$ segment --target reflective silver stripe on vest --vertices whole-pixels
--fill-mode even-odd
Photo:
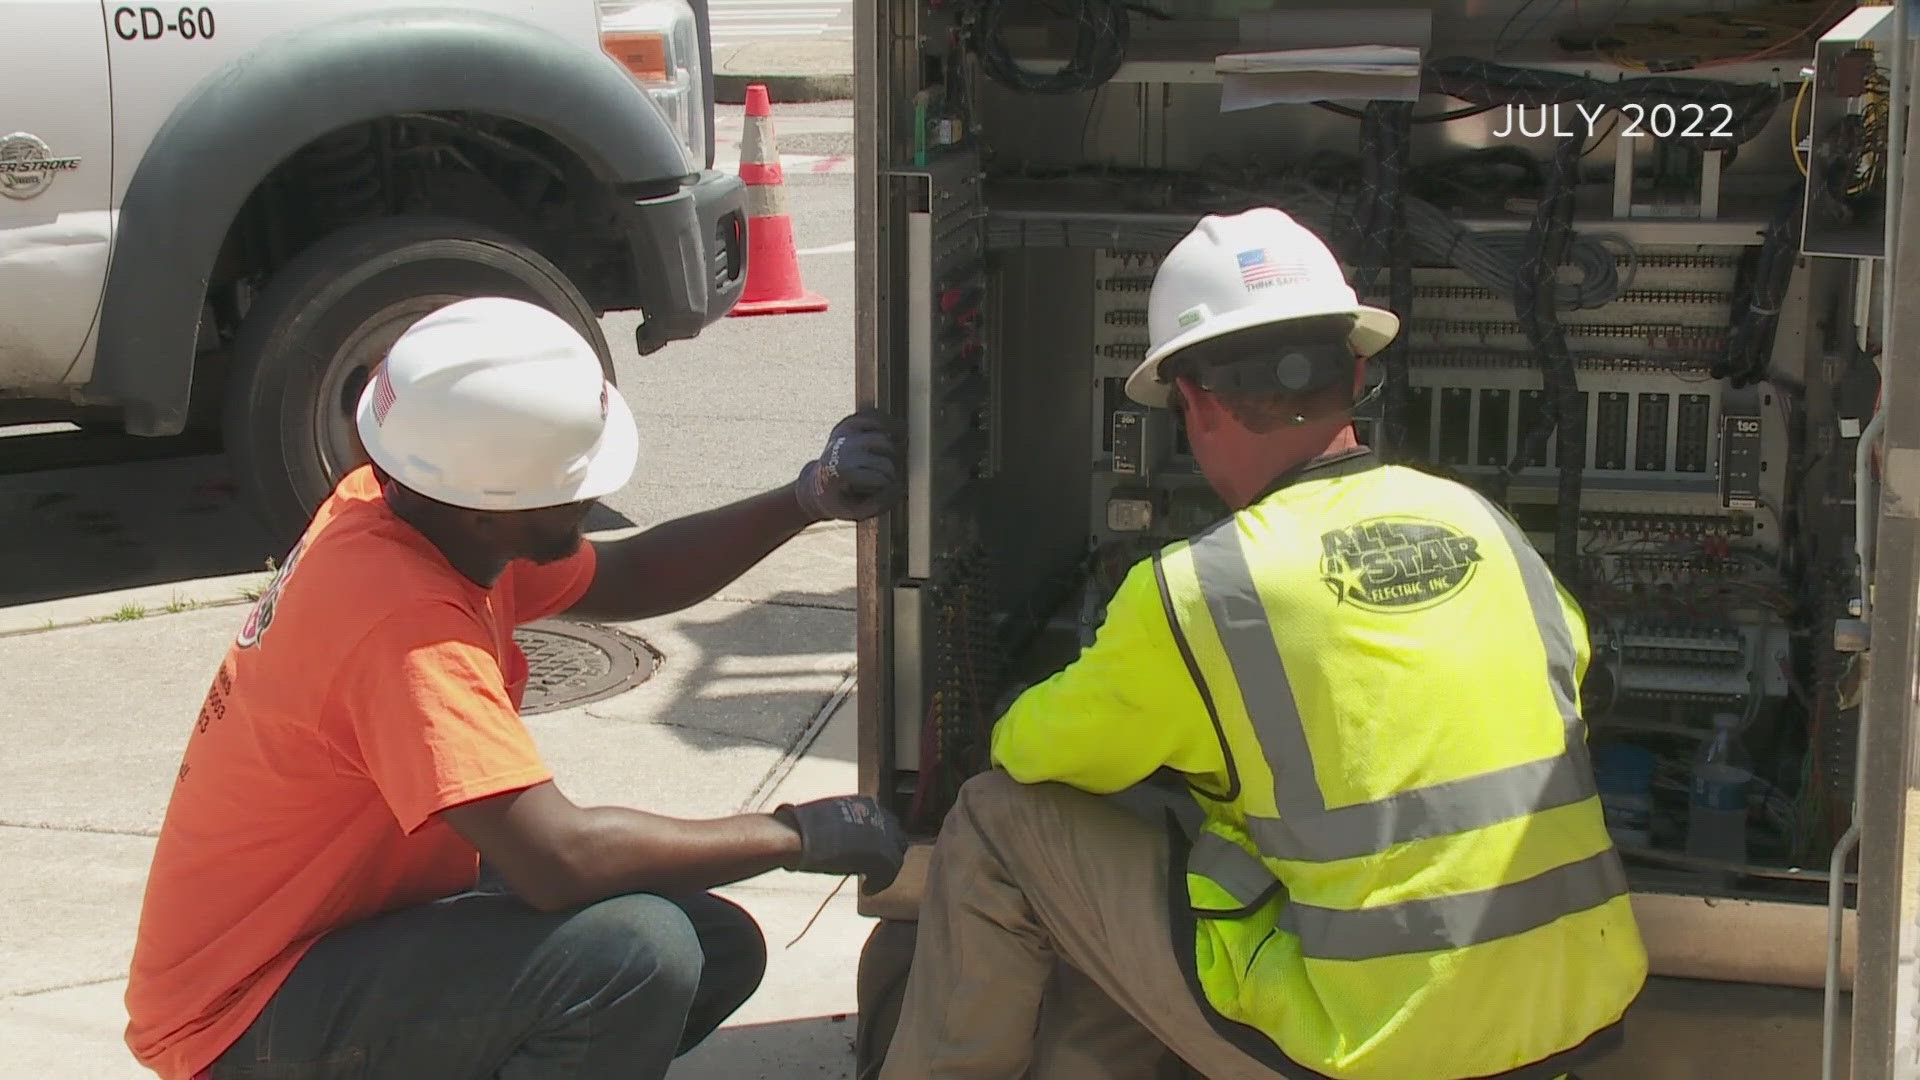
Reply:
[[[1501,823],[1549,808],[1580,802],[1593,794],[1591,776],[1582,763],[1564,754],[1479,775],[1401,792],[1374,802],[1301,814],[1287,808],[1279,819],[1248,814],[1247,827],[1258,848],[1275,858],[1323,863],[1378,853],[1398,843],[1446,835]]]
[[[1616,851],[1610,847],[1597,855],[1550,870],[1532,878],[1486,890],[1355,910],[1338,910],[1290,902],[1279,915],[1279,926],[1299,937],[1303,956],[1327,960],[1357,960],[1460,948],[1508,937],[1541,927],[1569,914],[1589,910],[1627,892],[1627,881]]]
[[[1275,859],[1326,862],[1376,854],[1396,844],[1482,828],[1593,797],[1595,790],[1581,722],[1575,707],[1575,647],[1550,572],[1510,519],[1482,498],[1513,552],[1547,656],[1550,682],[1562,718],[1566,749],[1559,755],[1429,787],[1400,792],[1377,801],[1330,809],[1319,787],[1301,717],[1243,547],[1236,516],[1192,539],[1190,550],[1199,584],[1274,781],[1279,818],[1248,816],[1248,831],[1263,854]]]
[[[1187,868],[1189,872],[1204,876],[1218,885],[1243,908],[1249,908],[1261,902],[1278,883],[1271,870],[1257,858],[1238,845],[1213,832],[1202,831],[1189,854]]]

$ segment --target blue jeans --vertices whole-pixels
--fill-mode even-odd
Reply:
[[[544,915],[510,894],[475,892],[387,914],[332,932],[315,944],[255,1022],[211,1068],[212,1080],[647,1080],[664,1076],[672,1060],[702,1041],[758,989],[767,959],[763,934],[748,912],[710,893],[670,899],[644,894],[617,896],[572,912]]]

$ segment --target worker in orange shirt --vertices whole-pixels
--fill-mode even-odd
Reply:
[[[894,818],[864,796],[839,797],[715,820],[680,820],[632,809],[576,806],[554,784],[517,712],[529,671],[512,629],[553,614],[620,622],[670,613],[706,599],[815,520],[869,518],[900,498],[896,435],[864,413],[844,419],[792,485],[610,543],[582,540],[590,504],[626,484],[638,453],[634,420],[588,342],[559,316],[517,300],[482,298],[457,302],[423,319],[400,338],[359,402],[357,427],[372,463],[343,478],[241,627],[197,717],[157,843],[127,990],[128,1043],[138,1060],[168,1080],[448,1080],[657,1077],[755,992],[765,967],[765,940],[749,914],[706,890],[775,869],[868,876],[867,888],[883,887],[899,869],[905,840]],[[475,890],[482,858],[511,891]]]

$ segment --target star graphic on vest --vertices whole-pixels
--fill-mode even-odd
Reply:
[[[1322,580],[1333,593],[1337,604],[1344,603],[1350,592],[1359,590],[1367,570],[1351,561],[1341,560],[1329,568]]]

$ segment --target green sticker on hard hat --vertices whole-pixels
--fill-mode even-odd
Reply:
[[[1204,303],[1188,309],[1180,314],[1177,319],[1178,326],[1182,329],[1187,329],[1201,322],[1210,316],[1210,310]]]

